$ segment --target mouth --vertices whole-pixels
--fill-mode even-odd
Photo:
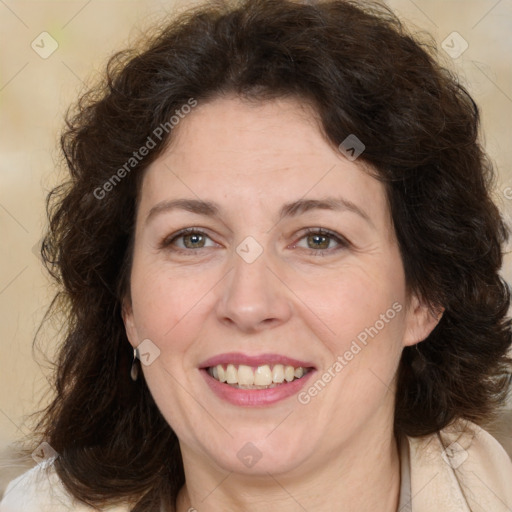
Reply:
[[[273,365],[267,364],[255,367],[242,364],[238,365],[230,363],[226,365],[220,364],[205,368],[209,375],[219,382],[224,383],[235,388],[242,389],[270,389],[302,378],[314,368],[295,367],[290,365],[277,364]]]
[[[269,354],[258,356],[249,356],[238,353],[231,353],[210,358],[199,367],[209,387],[218,397],[235,405],[246,406],[269,405],[298,393],[316,370],[313,364],[279,355]]]

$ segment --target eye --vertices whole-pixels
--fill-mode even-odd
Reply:
[[[306,234],[300,238],[299,242],[294,243],[294,247],[300,247],[309,250],[310,254],[316,254],[314,255],[322,254],[326,252],[333,252],[347,247],[351,244],[345,238],[328,230],[321,228],[310,228],[306,230]],[[306,247],[300,244],[301,240],[306,240]]]
[[[305,235],[300,238],[299,241],[294,243],[292,247],[299,247],[307,250],[311,254],[318,255],[330,252],[334,252],[350,246],[350,242],[340,235],[322,228],[308,228]],[[205,233],[197,228],[187,228],[162,240],[159,246],[162,249],[172,246],[172,250],[180,252],[190,252],[190,250],[197,250],[218,245]],[[306,248],[302,244],[303,239],[306,243]],[[207,245],[209,239],[211,243]]]
[[[206,244],[206,240],[211,240],[209,236],[203,232],[195,228],[187,228],[170,237],[165,238],[160,244],[160,248],[166,248],[172,245],[178,249],[176,250],[186,251],[190,249],[200,249],[208,247]]]

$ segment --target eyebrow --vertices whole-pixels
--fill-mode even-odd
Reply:
[[[358,215],[375,228],[375,226],[367,213],[353,202],[341,197],[326,197],[319,199],[300,199],[283,205],[279,211],[278,222],[287,217],[294,217],[316,209],[330,210],[335,211],[349,211]],[[201,215],[213,217],[219,217],[221,209],[216,203],[197,199],[175,199],[162,201],[151,208],[145,220],[146,224],[153,218],[159,214],[178,209]]]

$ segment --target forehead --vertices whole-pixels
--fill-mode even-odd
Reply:
[[[296,164],[298,160],[305,158],[309,164],[328,149],[328,144],[320,133],[319,122],[316,112],[305,102],[290,98],[280,98],[269,101],[248,102],[234,96],[229,96],[216,99],[198,106],[180,122],[173,134],[170,155],[174,161],[202,163],[202,170],[211,163],[220,164],[229,164],[229,169],[247,175],[267,171],[278,170],[279,165],[284,168],[289,166],[288,162]],[[262,169],[262,165],[270,166]]]
[[[316,114],[312,108],[296,99],[279,99],[256,103],[249,103],[236,97],[227,97],[200,104],[173,129],[171,143],[164,153],[147,169],[142,188],[141,209],[149,210],[155,202],[181,197],[193,197],[223,203],[237,210],[256,207],[269,213],[284,203],[302,198],[314,199],[328,195],[337,195],[362,206],[372,218],[383,220],[388,209],[383,184],[365,172],[357,161],[351,162],[326,140],[321,132]]]

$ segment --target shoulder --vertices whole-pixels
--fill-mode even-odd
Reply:
[[[0,504],[0,512],[92,512],[97,510],[75,500],[65,489],[52,464],[46,462],[37,465],[9,483]],[[129,512],[129,508],[120,506],[102,509],[106,512]]]
[[[435,434],[419,438],[409,438],[412,496],[416,494],[418,507],[413,509],[419,512],[439,508],[445,511],[469,512],[475,510],[510,511],[512,506],[512,461],[499,442],[487,432],[473,423],[460,420]]]

